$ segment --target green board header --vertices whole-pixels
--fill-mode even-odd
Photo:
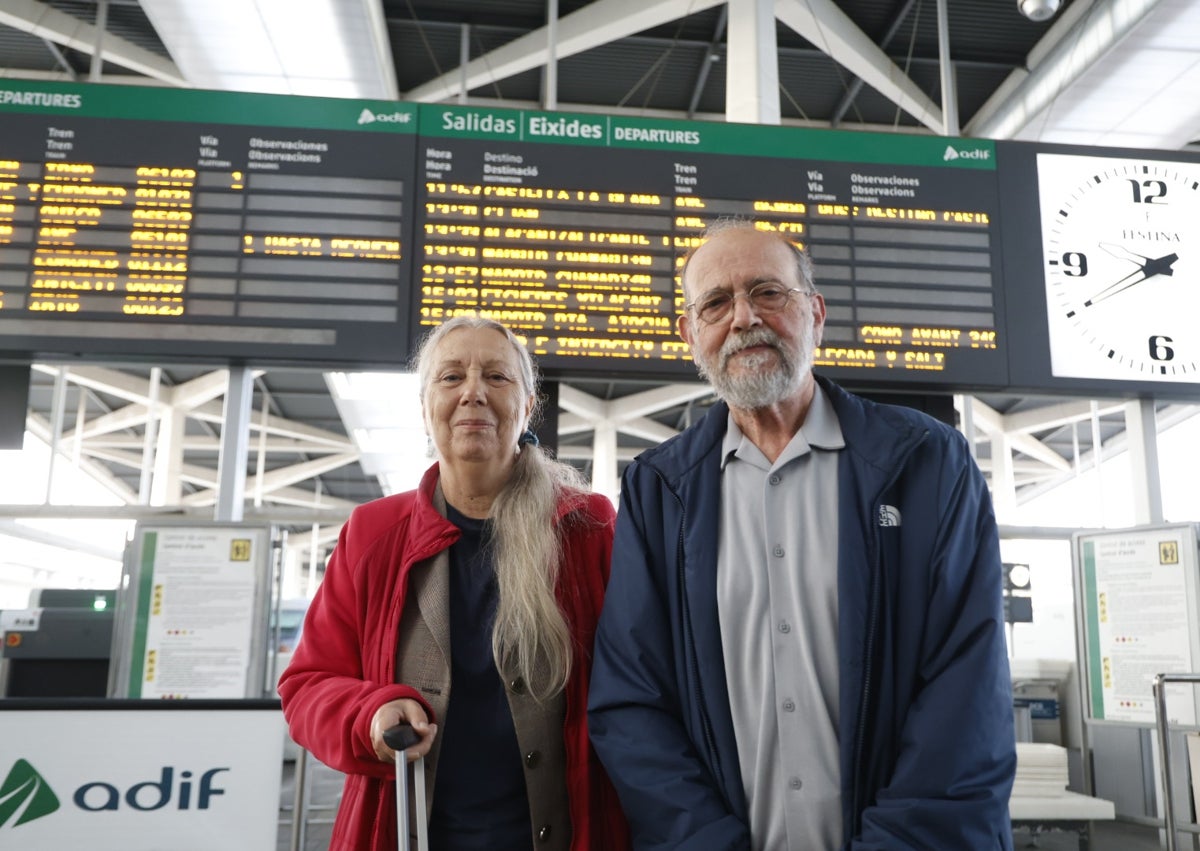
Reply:
[[[776,158],[996,170],[995,142],[985,140],[854,132],[780,126],[769,126],[569,113],[421,104],[418,130],[422,136],[435,137],[742,155]]]
[[[996,170],[995,142],[984,140],[602,115],[408,103],[392,101],[327,98],[185,89],[2,80],[0,84],[0,111],[70,116],[414,134],[437,137],[756,156],[773,158]]]
[[[186,89],[0,80],[0,113],[13,112],[34,114],[159,121],[286,127],[410,134],[416,133],[416,105],[391,101],[308,97]]]

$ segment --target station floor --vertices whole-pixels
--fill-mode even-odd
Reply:
[[[294,798],[294,763],[285,763],[284,769],[277,851],[328,851],[332,822],[341,791],[342,775],[311,759],[308,764],[309,782],[308,820],[302,844],[292,849],[292,805]],[[1093,823],[1089,851],[1159,851],[1161,847],[1158,829],[1118,821]],[[1080,848],[1079,838],[1075,833],[1055,831],[1032,836],[1026,831],[1016,831],[1014,835],[1014,851],[1075,851]]]

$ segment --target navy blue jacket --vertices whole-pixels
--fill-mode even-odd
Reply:
[[[985,483],[960,433],[914,410],[871,403],[818,378],[834,406],[846,445],[839,455],[838,556],[841,769],[844,848],[857,851],[988,851],[1012,848],[1007,806],[1016,765],[1011,692],[1002,616],[1002,579],[997,530]],[[597,636],[589,702],[591,739],[620,795],[638,849],[748,849],[750,845],[746,806],[729,706],[716,599],[721,447],[728,411],[722,402],[686,432],[640,455],[624,474],[613,555],[613,568]]]

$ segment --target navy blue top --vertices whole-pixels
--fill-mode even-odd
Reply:
[[[468,518],[447,504],[447,519],[462,530],[462,537],[449,550],[449,579],[451,662],[451,693],[447,711],[438,728],[441,741],[429,833],[431,850],[438,851],[528,851],[532,846],[532,830],[520,750],[504,686],[494,661],[490,639],[499,597],[490,545],[491,522]]]

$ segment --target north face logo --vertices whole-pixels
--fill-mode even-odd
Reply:
[[[878,522],[881,527],[899,527],[901,524],[901,515],[899,510],[895,506],[884,504],[879,506],[879,510]]]
[[[37,772],[30,763],[23,759],[17,759],[0,789],[0,827],[4,826],[13,815],[18,815],[13,823],[14,827],[50,814],[60,808],[59,800],[46,782]]]

